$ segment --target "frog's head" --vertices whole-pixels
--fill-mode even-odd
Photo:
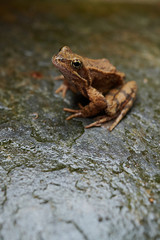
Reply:
[[[84,58],[72,52],[70,48],[66,46],[64,46],[59,50],[58,54],[57,54],[52,57],[52,63],[53,63],[55,67],[57,67],[67,80],[68,79],[70,82],[73,81],[73,83],[77,85],[80,84],[86,86],[90,85],[90,78],[89,73],[85,66],[84,59]]]

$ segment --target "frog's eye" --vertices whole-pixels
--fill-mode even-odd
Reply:
[[[71,64],[73,67],[78,69],[81,68],[82,64],[82,62],[78,59],[74,59],[71,63]]]

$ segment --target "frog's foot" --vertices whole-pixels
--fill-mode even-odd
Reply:
[[[96,127],[100,127],[103,123],[107,122],[113,119],[113,117],[103,116],[102,118],[84,127],[87,128]]]
[[[67,108],[63,108],[65,109],[63,110],[71,113],[75,113],[66,118],[66,120],[69,120],[76,117],[82,117],[82,113],[81,110],[76,110]]]
[[[54,80],[57,80],[55,81],[60,80],[64,80],[64,76],[62,75],[58,75],[60,76],[54,77]]]
[[[60,84],[62,85],[55,91],[55,93],[59,93],[62,92],[62,97],[65,98],[67,90],[68,90],[68,86],[67,85],[63,83],[64,84]]]

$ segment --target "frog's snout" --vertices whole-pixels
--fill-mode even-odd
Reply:
[[[51,59],[52,63],[54,63],[54,55]]]
[[[63,58],[60,56],[54,55],[52,58],[52,62],[55,66],[59,66],[63,63],[61,62],[64,62],[64,58]]]

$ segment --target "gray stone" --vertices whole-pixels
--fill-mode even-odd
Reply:
[[[73,240],[98,240],[115,240],[160,240],[160,205],[159,201],[160,177],[160,93],[160,50],[159,46],[160,24],[160,7],[158,3],[147,4],[143,1],[137,3],[112,3],[84,1],[38,1],[26,1],[20,2],[16,0],[8,6],[7,2],[1,5],[0,25],[3,36],[0,43],[1,48],[0,55],[0,240],[45,240]],[[62,45],[68,45],[78,54],[93,58],[107,58],[121,71],[126,73],[126,81],[135,80],[138,85],[138,96],[132,109],[113,131],[109,132],[106,126],[100,128],[84,129],[85,125],[91,123],[94,119],[74,119],[70,121],[65,120],[68,114],[63,111],[63,107],[76,108],[79,101],[85,100],[68,91],[65,99],[54,93],[61,82],[52,79],[59,74],[52,64],[50,59]]]

